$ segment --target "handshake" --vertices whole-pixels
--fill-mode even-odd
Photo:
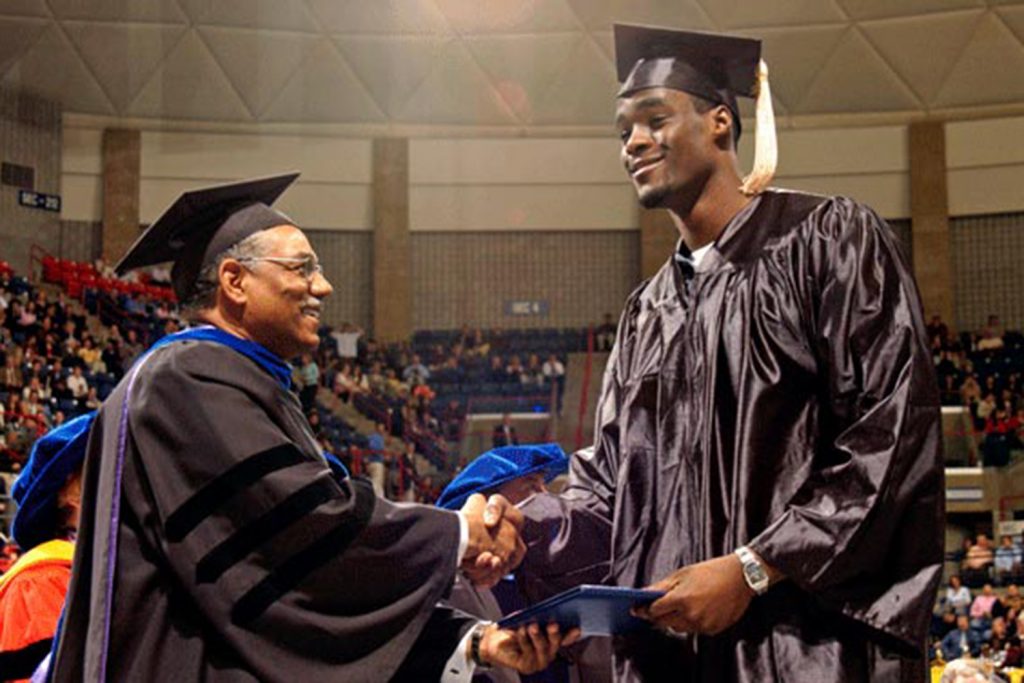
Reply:
[[[520,535],[523,523],[523,514],[502,495],[493,495],[487,498],[480,494],[474,494],[468,499],[459,512],[468,524],[469,535],[468,544],[460,567],[465,575],[474,585],[489,588],[497,584],[501,578],[519,565],[525,555],[526,547]]]

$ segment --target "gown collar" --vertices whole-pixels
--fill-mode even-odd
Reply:
[[[238,337],[212,325],[200,325],[163,337],[153,345],[152,350],[174,342],[190,340],[215,342],[227,346],[248,357],[273,376],[278,383],[286,390],[291,389],[291,367],[277,355],[256,342]]]

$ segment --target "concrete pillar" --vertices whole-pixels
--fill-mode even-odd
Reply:
[[[390,342],[406,339],[412,334],[412,298],[411,243],[409,228],[408,140],[400,138],[383,138],[373,140],[373,332],[378,341]]]
[[[926,320],[938,313],[947,324],[955,324],[953,288],[954,282],[949,224],[944,122],[939,121],[922,121],[910,125],[909,133],[910,182],[913,260],[915,276],[921,293]]]
[[[654,209],[650,210],[641,208],[639,210],[641,277],[645,279],[654,275],[663,265],[675,249],[679,238],[679,232],[668,211],[661,209]]]
[[[141,140],[139,130],[104,129],[102,142],[103,186],[102,257],[108,264],[113,265],[125,254],[140,233],[140,162]]]

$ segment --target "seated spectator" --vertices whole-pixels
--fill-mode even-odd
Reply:
[[[512,355],[510,358],[505,370],[506,374],[504,381],[511,382],[520,382],[520,378],[525,368],[524,368],[518,355]]]
[[[977,343],[977,349],[980,351],[990,351],[999,350],[1004,347],[1004,342],[1003,337],[1004,333],[998,317],[994,315],[990,315],[986,326],[982,331],[981,336]]]
[[[985,394],[981,401],[976,404],[975,413],[976,424],[979,429],[984,429],[990,416],[992,416],[996,409],[996,401],[994,393],[990,392]]]
[[[555,409],[557,414],[561,417],[563,410],[563,401],[565,386],[565,370],[564,366],[555,354],[551,354],[542,366],[542,371],[547,381],[554,385],[556,393],[556,404]]]
[[[595,351],[602,352],[610,351],[614,345],[616,333],[616,326],[612,314],[606,313],[603,318],[603,322],[595,330]]]
[[[977,380],[976,375],[970,374],[965,379],[960,390],[962,401],[962,405],[969,406],[973,406],[979,402],[982,398],[981,387]]]
[[[0,377],[0,385],[9,392],[20,392],[24,385],[21,369],[18,367],[16,355],[9,352],[6,356],[2,373]]]
[[[942,320],[940,314],[934,314],[926,327],[928,338],[933,344],[938,341],[940,347],[944,346],[946,340],[948,336],[948,327]]]
[[[530,354],[527,363],[520,376],[520,380],[524,385],[542,387],[546,379],[543,372],[543,367],[537,354]]]
[[[975,572],[987,572],[988,568],[994,563],[994,554],[991,548],[987,535],[982,533],[977,535],[976,541],[967,552],[963,564],[965,569]]]
[[[374,431],[368,437],[367,441],[368,449],[382,454],[386,448],[387,426],[381,422],[374,423]]]
[[[949,662],[967,655],[975,657],[980,655],[983,640],[980,635],[970,628],[970,623],[967,615],[959,615],[956,620],[956,628],[945,636],[941,643],[941,649],[944,659]]]
[[[490,363],[488,377],[488,381],[500,383],[505,381],[507,377],[506,369],[501,356],[495,355],[490,358]]]
[[[320,369],[310,353],[305,353],[301,355],[297,373],[299,378],[299,384],[300,388],[299,393],[300,401],[304,412],[308,412],[313,409],[319,385]]]
[[[1020,446],[1017,437],[1019,426],[1016,416],[1011,416],[1002,407],[998,407],[992,412],[985,425],[985,435],[981,445],[985,465],[999,467],[1008,464],[1010,457],[1010,451]]]
[[[341,359],[349,361],[355,361],[358,356],[358,343],[364,332],[361,328],[350,324],[346,322],[342,324],[340,328],[332,332],[330,336],[335,341],[337,354]]]
[[[969,589],[961,583],[959,575],[954,574],[949,577],[948,586],[945,592],[945,603],[958,614],[967,614],[973,599]]]
[[[1019,571],[1024,558],[1021,547],[1008,535],[1002,536],[1000,545],[996,550],[994,554],[994,564],[993,564],[997,579],[1004,579],[1013,575]]]
[[[84,398],[88,392],[89,387],[86,379],[82,372],[81,367],[77,366],[72,369],[72,373],[67,377],[67,387],[70,391],[73,398],[77,399]]]
[[[413,354],[410,363],[403,368],[402,377],[405,382],[411,385],[424,384],[430,379],[431,373],[428,367],[422,363],[421,358],[418,354]]]
[[[102,350],[96,347],[95,341],[91,335],[86,335],[81,346],[76,352],[90,372],[97,373],[107,372],[107,369],[102,357]]]
[[[350,403],[355,395],[366,392],[360,382],[354,377],[351,363],[345,362],[342,366],[341,370],[335,375],[333,391],[343,402]]]
[[[972,628],[980,631],[985,631],[990,627],[993,607],[997,601],[997,597],[993,591],[993,587],[990,583],[986,583],[983,587],[981,593],[974,598],[969,611],[970,621]]]
[[[457,399],[451,399],[442,411],[440,417],[440,424],[443,437],[449,441],[456,441],[460,438],[465,412]]]
[[[87,394],[83,402],[83,406],[87,411],[97,410],[101,404],[100,398],[99,400],[96,387],[89,387]]]
[[[515,427],[513,426],[510,414],[503,414],[501,422],[495,426],[492,435],[492,443],[494,448],[519,444],[519,442]]]

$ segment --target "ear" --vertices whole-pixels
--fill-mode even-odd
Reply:
[[[734,137],[734,123],[732,114],[726,105],[717,105],[708,111],[710,129],[716,143],[720,148],[727,149],[732,149]]]
[[[222,261],[218,269],[218,277],[221,293],[232,303],[238,305],[246,304],[247,298],[246,278],[248,271],[236,260],[228,258]]]

